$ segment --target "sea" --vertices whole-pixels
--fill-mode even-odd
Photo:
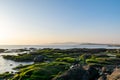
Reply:
[[[115,46],[101,45],[0,45],[0,49],[17,49],[30,48],[35,48],[39,49],[40,47],[40,49],[47,48],[55,48],[64,49],[77,48],[100,48],[113,49],[120,49],[120,46]]]

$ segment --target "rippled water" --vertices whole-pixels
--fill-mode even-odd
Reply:
[[[2,57],[2,55],[17,55],[19,53],[0,53],[0,73],[3,73],[8,71],[11,72],[15,72],[15,70],[11,69],[21,64],[23,65],[32,64],[34,62],[16,62],[11,60],[7,60]]]

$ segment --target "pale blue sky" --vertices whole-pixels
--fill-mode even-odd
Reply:
[[[120,0],[0,0],[0,44],[45,44],[49,43],[66,42],[77,42],[84,43],[82,42],[103,43],[119,43],[120,45],[120,36],[119,38],[120,30]]]

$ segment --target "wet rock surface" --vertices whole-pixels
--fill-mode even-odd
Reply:
[[[45,58],[44,56],[40,55],[38,55],[38,56],[34,58],[34,62],[43,62]]]
[[[87,70],[83,68],[84,67],[77,65],[79,66],[76,66],[70,69],[58,77],[53,79],[54,80],[97,80],[97,79],[99,76],[98,70],[97,70],[93,67],[89,67]]]

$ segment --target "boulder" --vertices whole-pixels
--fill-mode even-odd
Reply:
[[[40,55],[34,58],[34,62],[43,62],[45,58],[44,56]]]
[[[70,69],[58,77],[53,79],[54,80],[88,80],[88,75],[87,71],[80,67],[75,67],[71,69]]]
[[[107,80],[107,74],[103,74],[97,79],[100,80]]]
[[[99,75],[96,69],[91,67],[87,70],[86,70],[81,66],[78,66],[74,67],[70,69],[64,73],[57,77],[51,80],[96,80],[99,76]]]
[[[98,70],[94,67],[93,66],[89,66],[87,72],[88,70],[89,75],[87,76],[89,76],[89,80],[97,80],[99,77],[99,70]]]
[[[108,79],[106,80],[120,80],[120,69],[115,69],[117,70],[114,70],[112,74],[108,76]]]

